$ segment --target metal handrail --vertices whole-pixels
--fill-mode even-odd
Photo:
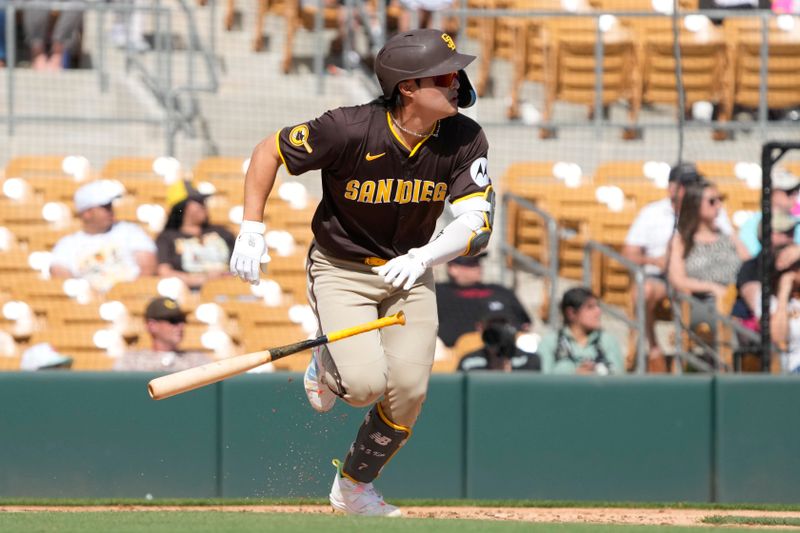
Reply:
[[[27,0],[0,0],[0,9],[6,9],[6,46],[8,61],[6,72],[6,116],[0,119],[6,121],[8,134],[13,135],[16,124],[23,122],[62,122],[66,121],[108,123],[108,122],[162,124],[165,132],[165,153],[173,156],[175,152],[175,137],[180,130],[194,134],[192,122],[200,118],[199,104],[196,94],[200,92],[216,92],[219,86],[216,69],[212,55],[203,43],[198,30],[192,7],[184,0],[178,2],[185,16],[190,45],[186,53],[187,83],[176,88],[172,84],[173,65],[172,32],[172,9],[161,6],[160,0],[153,5],[120,4],[94,0],[81,1]],[[65,116],[23,115],[16,113],[15,66],[17,57],[15,16],[17,11],[32,8],[38,9],[91,11],[97,13],[97,63],[95,68],[101,93],[108,90],[108,77],[106,72],[105,41],[103,22],[108,13],[124,13],[129,15],[136,10],[153,14],[156,27],[155,50],[156,60],[155,72],[131,50],[130,43],[125,47],[126,69],[134,68],[141,76],[141,80],[153,94],[163,111],[163,118]],[[199,83],[195,74],[195,54],[201,54],[208,82]],[[203,133],[208,140],[208,134],[203,127]]]
[[[559,267],[558,248],[560,231],[556,220],[548,213],[521,196],[511,193],[504,193],[501,199],[502,207],[502,215],[498,230],[499,235],[501,259],[504,263],[509,256],[524,267],[546,278],[549,282],[548,295],[549,299],[548,324],[554,326],[558,321],[556,300],[558,281],[558,271]],[[508,241],[507,230],[509,207],[510,202],[515,202],[522,208],[534,213],[543,219],[546,229],[548,248],[548,264],[546,265],[519,251]],[[507,269],[503,268],[502,273],[504,279],[507,275]],[[507,278],[502,280],[507,283]]]
[[[585,242],[582,268],[583,272],[583,282],[586,287],[592,287],[592,253],[597,252],[617,262],[627,270],[633,281],[636,288],[636,297],[634,301],[634,319],[629,318],[626,314],[598,299],[600,305],[603,310],[637,330],[636,359],[637,363],[636,372],[640,374],[646,372],[647,362],[646,357],[647,351],[645,335],[646,321],[646,309],[644,289],[645,279],[645,273],[642,267],[626,258],[609,246],[593,240]]]
[[[717,364],[721,366],[726,366],[725,362],[721,360],[717,343],[713,346],[709,345],[688,327],[684,326],[680,306],[676,304],[673,308],[673,319],[676,330],[676,355],[703,371],[715,371],[712,367],[692,354],[681,350],[681,341],[684,331],[689,335],[691,339],[711,354]],[[671,295],[675,302],[687,302],[692,307],[701,307],[709,311],[713,321],[721,324],[728,328],[739,338],[743,338],[757,345],[761,342],[761,338],[759,334],[743,326],[736,320],[719,312],[714,302],[701,300],[692,295],[673,290]],[[678,373],[682,372],[679,364],[676,368]],[[772,344],[773,349],[777,349],[777,345]]]

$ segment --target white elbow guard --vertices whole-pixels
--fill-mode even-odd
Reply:
[[[451,210],[457,221],[467,226],[473,232],[462,255],[471,256],[478,255],[486,249],[492,232],[495,203],[495,194],[492,186],[490,184],[482,195],[469,197],[464,199],[455,201],[452,205]]]

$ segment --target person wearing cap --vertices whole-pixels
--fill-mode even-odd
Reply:
[[[331,410],[338,398],[354,407],[371,407],[343,461],[337,460],[329,501],[335,510],[353,515],[401,516],[399,508],[386,503],[372,483],[411,434],[426,395],[436,347],[437,309],[432,267],[462,255],[476,255],[487,248],[493,225],[494,195],[488,170],[488,142],[481,126],[458,111],[475,103],[476,95],[464,70],[476,57],[459,53],[451,36],[439,30],[421,29],[399,33],[387,41],[375,58],[375,70],[383,96],[364,105],[332,109],[316,119],[283,128],[256,146],[245,179],[243,220],[231,259],[231,271],[248,282],[259,283],[259,267],[266,252],[263,218],[265,206],[280,164],[292,175],[321,169],[323,195],[311,224],[314,239],[307,257],[308,296],[322,334],[405,311],[406,325],[355,336],[315,349],[303,379],[310,407],[322,413]],[[437,222],[449,198],[453,219],[435,236]],[[319,438],[316,430],[308,438]]]
[[[65,236],[58,241],[53,249],[50,273],[52,277],[86,279],[96,291],[106,292],[117,282],[134,280],[140,276],[150,276],[156,273],[156,245],[145,231],[133,223],[114,220],[113,202],[124,194],[124,188],[118,182],[110,180],[96,180],[82,186],[74,193],[74,207],[83,228],[79,231]]]
[[[486,254],[475,257],[458,257],[447,263],[448,282],[436,283],[437,310],[439,321],[438,336],[446,346],[453,347],[461,335],[475,331],[483,318],[490,312],[503,312],[508,314],[511,325],[519,331],[527,331],[531,324],[531,319],[514,292],[503,285],[483,282],[483,274],[482,261]]]
[[[646,275],[644,288],[645,296],[645,314],[646,318],[645,333],[649,345],[648,368],[656,373],[666,371],[666,365],[655,335],[655,319],[656,309],[667,298],[665,271],[668,245],[674,230],[676,218],[676,212],[680,207],[687,186],[700,181],[703,177],[693,163],[683,162],[675,165],[670,169],[667,194],[664,199],[653,202],[643,207],[635,219],[625,239],[622,254],[628,260],[643,267]],[[716,227],[726,234],[733,234],[733,229],[725,210],[721,209],[716,220]],[[632,293],[632,302],[638,301],[635,289]]]
[[[30,347],[23,352],[20,362],[20,370],[27,371],[58,370],[67,370],[71,368],[73,363],[73,358],[58,352],[48,343],[40,343]]]
[[[770,198],[773,213],[782,212],[790,214],[800,198],[800,178],[781,166],[775,166],[772,171],[772,190]],[[739,236],[753,257],[761,251],[761,244],[759,236],[759,230],[762,214],[760,211],[755,213],[744,222],[739,231]],[[794,250],[788,249],[783,258],[776,258],[781,268],[800,259],[800,247]],[[800,229],[797,229],[793,237],[793,242],[800,244]]]
[[[151,349],[128,351],[114,363],[114,370],[125,371],[173,372],[190,368],[211,362],[211,358],[205,353],[197,351],[184,351],[179,348],[183,339],[186,320],[186,314],[175,300],[165,297],[156,297],[149,301],[144,314],[147,330],[151,339]]]
[[[169,187],[167,193],[167,205],[170,211],[165,227],[156,239],[158,268],[158,275],[164,277],[178,277],[193,289],[199,289],[207,280],[229,275],[228,265],[236,237],[223,226],[211,224],[205,202],[211,194],[200,192],[189,180],[178,180]]]

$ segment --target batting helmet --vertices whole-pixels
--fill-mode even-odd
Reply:
[[[435,76],[455,72],[459,72],[459,107],[468,107],[475,102],[475,93],[463,69],[474,60],[475,56],[458,53],[454,41],[448,34],[436,29],[418,29],[398,34],[391,38],[378,53],[375,63],[375,69],[384,97],[391,98],[398,83],[404,80]]]

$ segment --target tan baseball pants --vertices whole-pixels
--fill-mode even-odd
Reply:
[[[434,356],[438,319],[433,275],[430,269],[408,291],[393,287],[372,271],[368,264],[335,258],[324,252],[317,245],[312,245],[307,266],[309,301],[316,315],[322,333],[349,327],[395,313],[401,310],[405,312],[407,321],[404,326],[393,326],[347,338],[323,347],[319,352],[325,371],[322,381],[335,393],[352,406],[361,407],[373,404],[383,396],[381,404],[384,413],[393,423],[411,428],[414,424],[425,398]]]

